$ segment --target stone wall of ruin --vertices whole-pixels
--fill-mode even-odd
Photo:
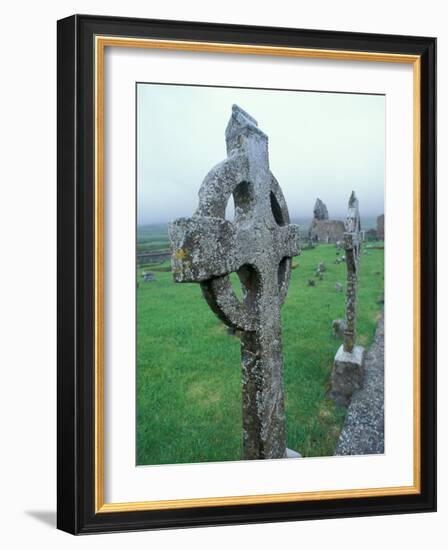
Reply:
[[[343,240],[344,232],[344,222],[337,220],[318,220],[314,219],[311,224],[309,234],[311,240],[322,243],[335,243]]]

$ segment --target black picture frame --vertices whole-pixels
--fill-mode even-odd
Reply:
[[[58,108],[58,169],[58,353],[57,414],[58,456],[57,527],[73,534],[314,519],[436,511],[436,167],[436,38],[264,27],[78,15],[58,21]],[[97,513],[95,509],[95,380],[94,376],[95,244],[95,199],[94,40],[97,35],[284,47],[414,55],[420,58],[421,82],[420,138],[421,298],[420,333],[421,342],[420,417],[421,433],[420,444],[421,474],[419,494],[378,496],[305,501],[151,510],[120,511]]]

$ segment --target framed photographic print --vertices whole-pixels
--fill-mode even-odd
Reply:
[[[435,161],[435,38],[429,38],[75,15],[58,22],[58,527],[73,534],[431,511],[436,508],[435,397],[436,332]]]

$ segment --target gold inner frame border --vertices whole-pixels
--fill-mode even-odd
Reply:
[[[316,49],[238,44],[132,38],[113,36],[96,36],[94,43],[95,75],[95,175],[95,221],[95,279],[95,319],[94,390],[95,446],[94,475],[95,481],[95,513],[141,511],[270,503],[293,502],[401,495],[421,494],[421,432],[420,415],[421,399],[420,376],[421,370],[420,347],[420,318],[421,310],[420,297],[421,266],[420,262],[421,242],[420,188],[421,146],[420,140],[421,114],[421,61],[418,55]],[[224,53],[295,57],[321,59],[399,63],[413,64],[413,216],[414,222],[413,245],[413,289],[414,315],[413,334],[414,338],[413,355],[413,485],[405,486],[292,493],[283,493],[170,500],[110,503],[104,502],[104,200],[104,59],[106,47],[138,48],[216,53]]]

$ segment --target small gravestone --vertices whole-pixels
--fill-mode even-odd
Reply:
[[[146,282],[150,282],[154,280],[155,278],[154,274],[150,272],[142,272],[142,277],[145,283]]]
[[[324,262],[322,260],[318,265],[316,269],[316,276],[318,276],[322,274],[322,273],[326,271],[326,267]]]
[[[287,206],[279,184],[269,169],[268,138],[258,127],[257,121],[235,104],[226,131],[227,159],[212,169],[204,180],[199,191],[199,206],[193,217],[176,219],[169,227],[172,255],[172,271],[175,282],[198,282],[211,309],[226,325],[240,330],[242,378],[243,424],[243,459],[283,458],[287,456],[285,425],[283,369],[281,330],[281,307],[286,297],[290,277],[292,258],[299,253],[299,227],[290,223]],[[243,290],[242,301],[235,296],[229,276],[233,271],[238,274]],[[225,219],[226,206],[232,194],[235,206],[235,217],[232,223]]]
[[[343,290],[343,285],[341,283],[337,282],[334,286],[336,291],[338,292],[342,292]]]
[[[331,378],[331,387],[330,396],[337,402],[341,404],[347,404],[354,391],[362,387],[365,351],[363,347],[356,345],[357,296],[359,267],[360,245],[360,220],[358,199],[353,191],[349,201],[347,218],[345,226],[344,242],[347,270],[346,313],[346,326],[344,332],[343,344],[336,353]]]
[[[345,319],[337,319],[333,321],[332,326],[332,331],[334,336],[338,338],[342,338],[344,337],[344,333],[346,329],[346,323]]]

